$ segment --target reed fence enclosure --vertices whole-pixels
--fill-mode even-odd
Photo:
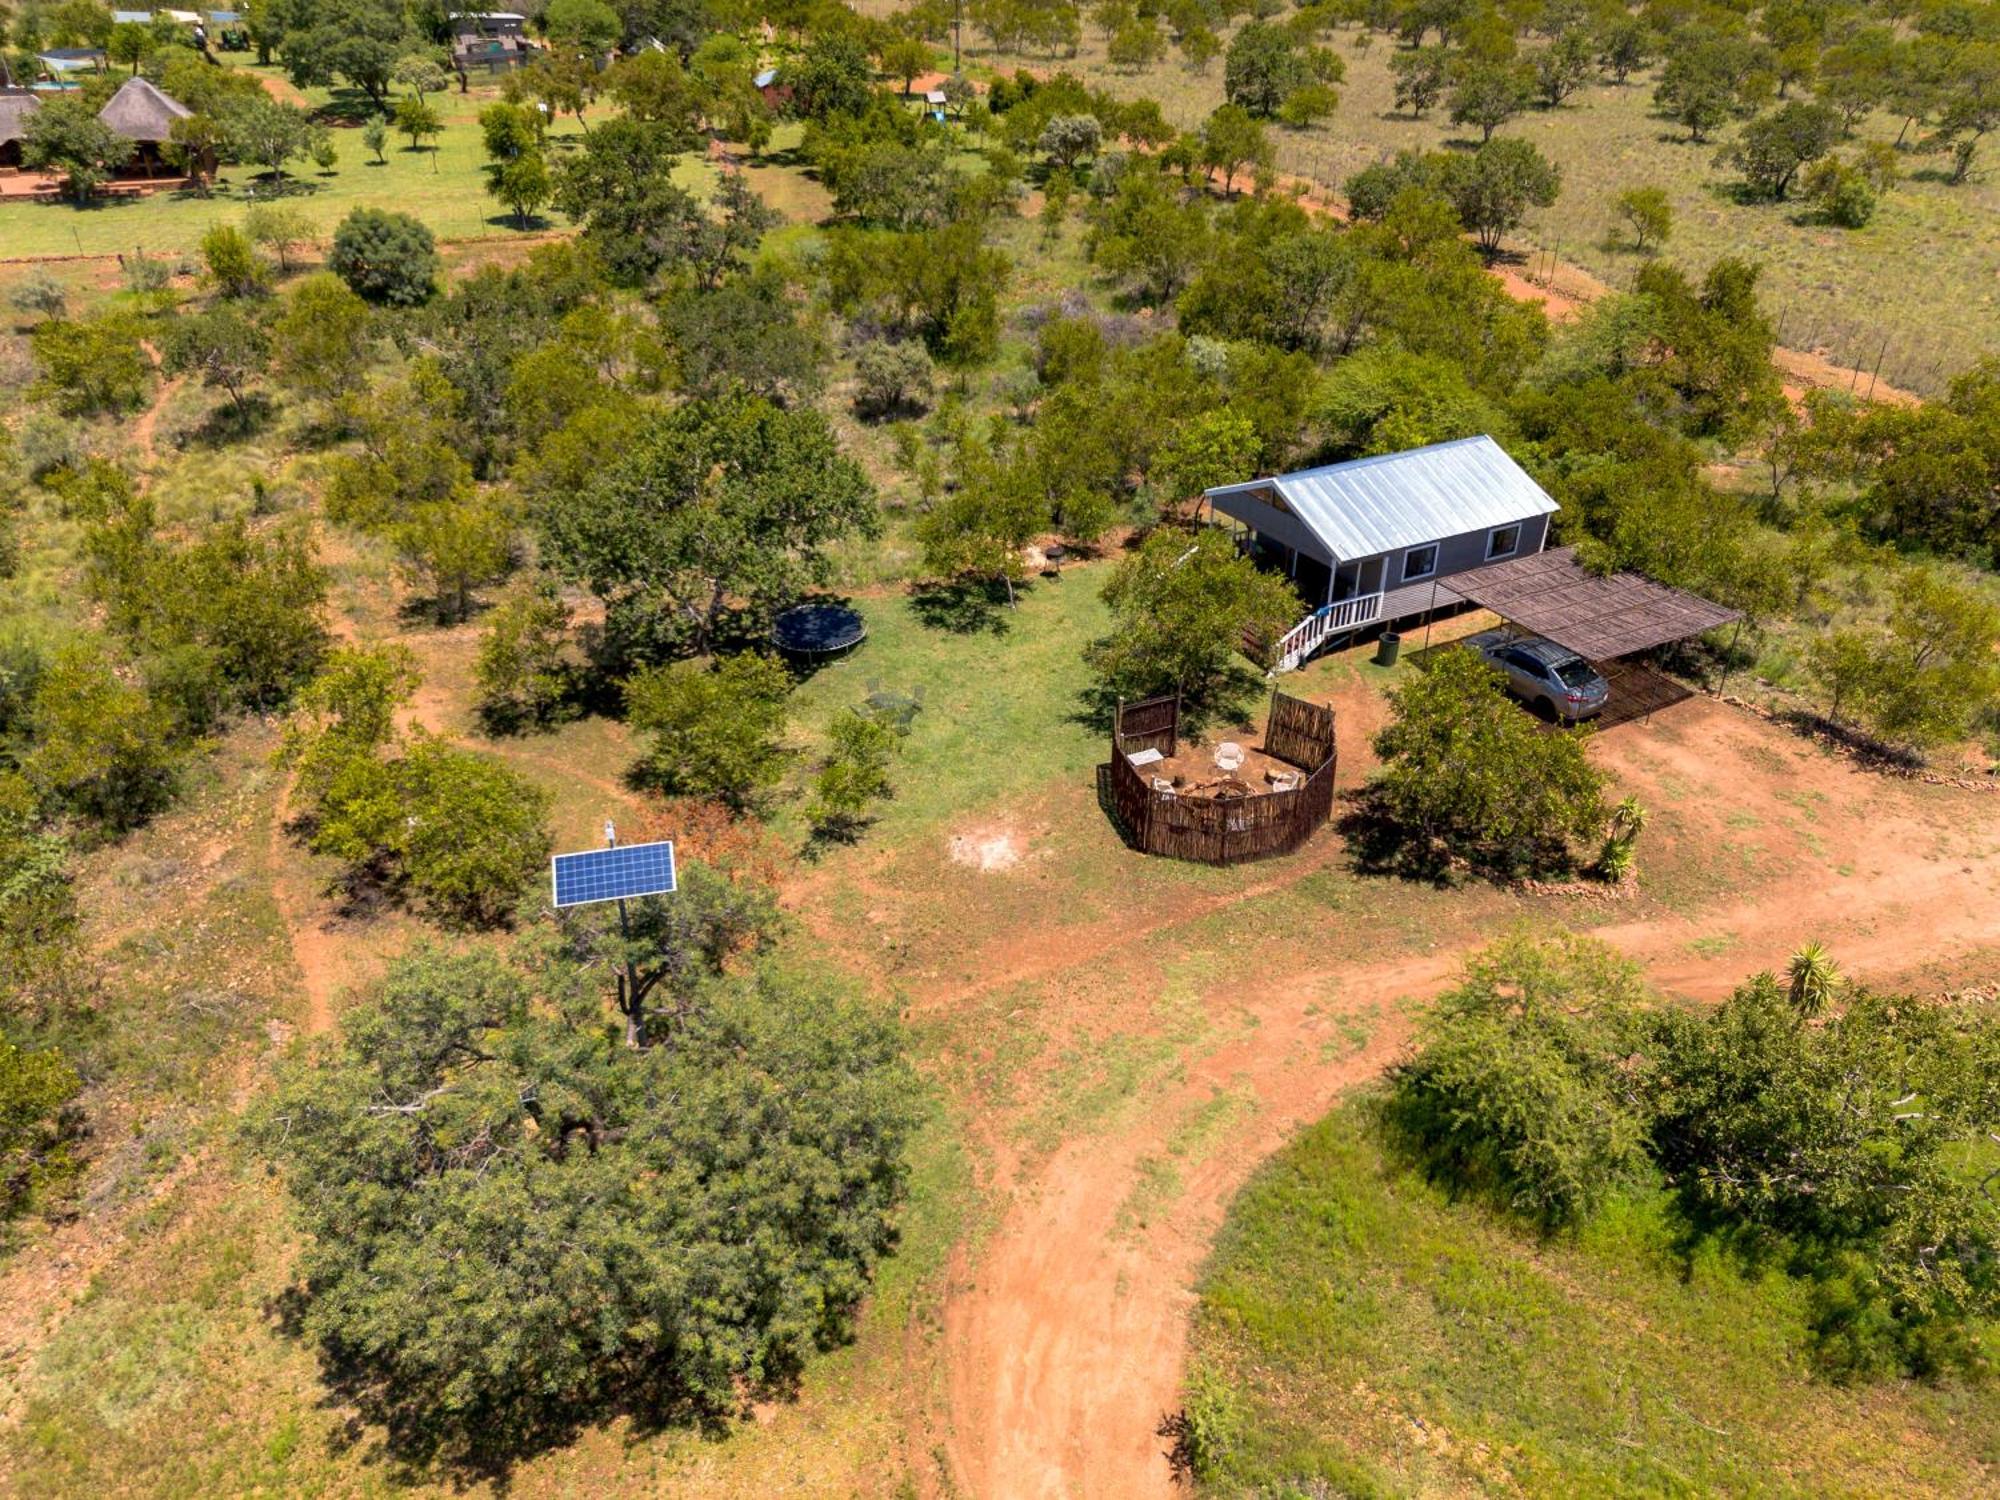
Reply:
[[[1264,789],[1233,797],[1194,795],[1161,787],[1130,757],[1152,748],[1171,758],[1179,749],[1180,707],[1178,696],[1168,695],[1119,706],[1114,717],[1110,763],[1100,773],[1107,784],[1109,809],[1129,844],[1142,852],[1224,866],[1290,853],[1304,845],[1332,814],[1337,757],[1333,708],[1273,692],[1262,748],[1265,754],[1305,773],[1303,783],[1293,790]]]

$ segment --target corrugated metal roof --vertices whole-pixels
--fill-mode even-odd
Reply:
[[[1488,435],[1474,437],[1211,489],[1209,497],[1245,494],[1273,488],[1339,560],[1360,559],[1555,512],[1560,506]]]

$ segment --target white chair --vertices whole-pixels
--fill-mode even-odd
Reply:
[[[1234,742],[1225,741],[1219,743],[1214,754],[1214,761],[1218,769],[1228,772],[1234,772],[1242,765],[1245,757],[1241,746]]]

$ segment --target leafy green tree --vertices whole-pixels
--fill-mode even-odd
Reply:
[[[1840,137],[1841,127],[1837,113],[1828,106],[1793,100],[1746,124],[1738,141],[1723,153],[1723,160],[1739,169],[1753,190],[1776,201],[1783,201],[1799,171],[1826,156]]]
[[[271,355],[270,339],[262,327],[225,303],[203,313],[176,317],[162,342],[163,362],[170,371],[198,373],[204,384],[224,390],[240,417],[245,413],[244,390],[268,366]]]
[[[581,49],[592,54],[603,54],[616,46],[621,39],[624,28],[617,11],[604,0],[551,0],[541,18],[543,29],[551,40],[564,47]]]
[[[1936,131],[1923,142],[1926,150],[1949,152],[1952,164],[1948,180],[1955,185],[1967,181],[1983,137],[2000,127],[2000,38],[1989,26],[1986,38],[1954,51],[1950,78]]]
[[[391,70],[391,81],[410,89],[422,101],[431,93],[441,93],[449,89],[452,75],[439,57],[428,51],[416,51],[399,57]]]
[[[276,761],[295,772],[293,799],[309,821],[319,818],[332,785],[357,762],[373,762],[381,751],[397,743],[396,711],[413,696],[423,674],[408,647],[393,644],[375,647],[346,647],[333,651],[297,697],[285,725]]]
[[[385,150],[389,132],[386,123],[378,117],[366,122],[362,128],[362,140],[365,148],[374,156],[376,165],[386,165],[386,154]]]
[[[880,59],[883,72],[890,77],[902,80],[902,94],[909,95],[915,78],[931,69],[933,61],[932,49],[921,39],[905,37],[889,43],[881,52]]]
[[[892,791],[889,769],[900,746],[896,730],[876,717],[851,708],[835,716],[829,727],[829,746],[826,758],[812,782],[805,811],[817,837],[828,839],[853,839],[865,822],[870,808]]]
[[[1408,109],[1413,116],[1421,119],[1442,98],[1450,81],[1451,53],[1441,45],[1398,51],[1390,57],[1390,70],[1394,80],[1394,101],[1397,109]]]
[[[199,245],[209,282],[223,298],[239,298],[261,294],[269,290],[271,279],[270,267],[258,255],[248,236],[234,225],[214,224],[203,235]]]
[[[700,109],[698,89],[676,53],[644,50],[619,59],[606,74],[606,89],[623,108],[626,118],[668,126],[679,136],[692,139]]]
[[[1997,1120],[1992,1075],[2000,1041],[1991,1014],[1919,997],[1852,993],[1840,1014],[1810,1022],[1777,979],[1760,974],[1712,1013],[1663,1013],[1652,1081],[1655,1158],[1694,1213],[1789,1237],[1793,1262],[1814,1279],[1808,1301],[1819,1365],[1840,1379],[1886,1372],[1932,1374],[1981,1362],[1979,1322],[2000,1312],[2000,1271],[1991,1250],[2000,1239],[2000,1213],[1965,1154],[1984,1149]]]
[[[131,158],[135,144],[99,120],[94,109],[79,98],[55,97],[27,114],[21,139],[21,163],[30,170],[63,172],[70,197],[78,204],[86,203],[113,172]]]
[[[1340,453],[1355,456],[1389,453],[1489,432],[1502,423],[1495,407],[1474,389],[1456,363],[1442,356],[1412,354],[1392,347],[1374,345],[1334,365],[1322,381],[1312,409]]]
[[[395,306],[413,306],[428,300],[434,290],[440,265],[431,231],[418,220],[401,212],[362,207],[351,210],[335,231],[327,266],[356,293],[365,299]]]
[[[386,107],[388,89],[397,63],[404,54],[405,13],[397,0],[268,0],[272,24],[279,36],[278,47],[291,81],[300,88],[329,85],[339,80],[361,89],[376,108]]]
[[[1177,692],[1195,713],[1214,707],[1231,689],[1232,666],[1247,635],[1274,640],[1297,621],[1303,607],[1287,582],[1257,569],[1219,530],[1204,529],[1192,534],[1162,527],[1115,566],[1103,592],[1113,620],[1112,633],[1087,647],[1085,659],[1110,693],[1131,699],[1168,691]]]
[[[1614,209],[1631,229],[1634,249],[1642,254],[1665,243],[1671,235],[1673,220],[1671,202],[1665,190],[1656,186],[1647,185],[1622,190],[1614,201]]]
[[[1509,937],[1468,959],[1462,980],[1425,1016],[1413,1055],[1394,1069],[1383,1113],[1394,1140],[1452,1186],[1487,1193],[1534,1223],[1553,1228],[1585,1219],[1621,1184],[1641,1179],[1647,1165],[1648,1108],[1634,1086],[1631,1059],[1642,1043],[1643,989],[1635,966],[1597,940],[1568,934],[1551,938]]]
[[[436,108],[420,95],[412,94],[399,99],[394,106],[393,121],[395,129],[407,137],[412,151],[420,149],[426,141],[434,141],[443,129],[442,119]]]
[[[567,650],[571,611],[551,582],[544,580],[515,590],[490,612],[475,663],[476,707],[483,725],[492,734],[510,734],[551,727],[575,715],[576,668]]]
[[[1185,196],[1160,172],[1135,169],[1122,172],[1114,194],[1092,203],[1087,210],[1091,227],[1086,249],[1095,263],[1114,276],[1138,278],[1140,296],[1151,305],[1170,301],[1181,293],[1211,247],[1205,199]]]
[[[141,24],[125,22],[113,25],[105,45],[106,56],[114,63],[129,63],[132,75],[137,76],[140,64],[152,56],[159,45],[150,28]]]
[[[877,420],[911,408],[923,409],[931,399],[934,377],[934,365],[922,344],[914,341],[899,342],[875,341],[863,346],[856,356],[856,412]]]
[[[786,72],[792,88],[791,108],[805,120],[823,120],[832,115],[861,116],[866,110],[871,98],[873,72],[865,46],[854,36],[830,32],[816,34]]]
[[[223,132],[228,149],[239,159],[264,166],[278,181],[283,181],[285,163],[307,153],[314,135],[313,123],[301,108],[264,96],[232,103],[222,118]]]
[[[384,845],[424,909],[450,923],[482,927],[506,922],[525,888],[546,872],[551,842],[545,824],[551,795],[543,788],[488,757],[461,750],[440,739],[424,735],[392,766],[400,799],[399,815]]]
[[[152,367],[140,342],[138,324],[128,315],[109,313],[85,320],[45,319],[32,330],[29,343],[47,388],[59,395],[69,409],[85,413],[123,410],[143,403],[152,377]]]
[[[253,1141],[281,1175],[308,1241],[301,1262],[302,1334],[315,1342],[344,1397],[387,1428],[393,1452],[410,1461],[494,1461],[533,1451],[621,1411],[659,1420],[707,1420],[739,1409],[742,1395],[791,1380],[808,1357],[844,1336],[877,1259],[891,1248],[916,1095],[894,1029],[855,1003],[777,981],[721,985],[659,1045],[633,1050],[606,1035],[601,1010],[584,1002],[537,1003],[537,983],[484,952],[455,957],[427,948],[401,961],[347,1018],[341,1043],[290,1068],[251,1126]],[[544,983],[566,996],[575,982],[559,972]]]
[[[1639,268],[1634,289],[1653,303],[1656,332],[1668,354],[1646,370],[1643,382],[1685,404],[1690,430],[1706,435],[1749,432],[1768,420],[1784,399],[1770,358],[1776,335],[1756,296],[1759,267],[1727,256],[1712,264],[1697,288],[1675,268],[1653,261]]]
[[[1260,118],[1274,117],[1287,95],[1315,79],[1311,61],[1289,32],[1276,25],[1254,20],[1240,28],[1231,40],[1225,57],[1224,88],[1226,102]]]
[[[538,516],[551,564],[604,599],[611,610],[656,631],[663,643],[682,637],[699,654],[705,652],[735,603],[763,610],[789,600],[831,576],[827,548],[848,534],[873,535],[880,524],[873,488],[859,467],[843,454],[823,415],[811,409],[782,410],[765,401],[738,396],[686,405],[651,416],[625,453],[580,492],[552,499]]]
[[[43,825],[34,788],[17,772],[0,773],[0,998],[0,1019],[12,1023],[35,1018],[75,989],[76,965],[82,956],[78,904],[70,876],[69,840]]]
[[[1402,862],[1416,870],[1440,870],[1459,859],[1477,868],[1506,872],[1565,869],[1571,866],[1573,845],[1595,837],[1605,825],[1604,778],[1585,755],[1585,731],[1545,731],[1508,699],[1500,675],[1472,651],[1456,648],[1444,652],[1390,693],[1393,719],[1374,741],[1383,769],[1370,787],[1374,807],[1402,842],[1396,852]]]
[[[414,506],[407,520],[395,525],[393,536],[406,577],[429,595],[439,625],[461,624],[470,616],[474,590],[503,577],[513,563],[514,524],[510,517],[489,499],[471,498],[437,501]]]
[[[303,279],[293,288],[283,310],[271,324],[276,371],[290,388],[308,397],[331,403],[361,387],[370,357],[373,318],[365,302],[338,276],[324,271]]]
[[[1452,156],[1443,177],[1443,189],[1461,220],[1489,256],[1498,253],[1504,235],[1519,226],[1529,207],[1552,207],[1560,191],[1561,173],[1530,142],[1519,139],[1488,140],[1469,156]]]
[[[1462,61],[1453,68],[1453,79],[1447,101],[1450,121],[1455,125],[1473,125],[1480,130],[1482,143],[1490,142],[1496,130],[1522,112],[1531,100],[1532,84],[1530,77],[1518,64],[1474,59]]]
[[[1203,125],[1201,135],[1201,162],[1204,167],[1224,173],[1224,193],[1232,192],[1234,177],[1246,164],[1258,170],[1268,170],[1275,162],[1275,151],[1263,126],[1242,106],[1225,104],[1212,113]]]
[[[654,239],[661,226],[703,217],[699,205],[672,180],[673,159],[691,138],[676,126],[633,118],[614,118],[593,131],[581,150],[565,157],[554,166],[554,205],[579,224],[614,280],[627,285],[642,285],[668,263],[669,257]]]
[[[1690,29],[1677,37],[1667,53],[1654,96],[1657,107],[1670,119],[1686,128],[1692,141],[1699,143],[1731,118],[1751,114],[1769,97],[1774,79],[1767,50],[1744,37],[1703,27]]]
[[[1097,155],[1101,145],[1102,135],[1100,123],[1094,115],[1053,115],[1044,127],[1038,142],[1039,147],[1056,167],[1067,170]]]
[[[1254,422],[1235,410],[1225,407],[1200,413],[1167,434],[1153,461],[1150,479],[1155,492],[1170,506],[1197,499],[1206,489],[1239,481],[1254,473],[1262,442]]]
[[[298,206],[281,203],[255,203],[246,211],[242,228],[252,243],[269,249],[277,255],[280,274],[289,274],[293,268],[290,257],[295,246],[314,244],[317,237],[317,223]]]
[[[21,773],[45,801],[95,821],[114,834],[139,825],[170,802],[185,753],[166,711],[123,674],[103,645],[81,638],[54,651],[38,681],[28,707],[29,749],[21,761]]]
[[[481,112],[480,123],[489,160],[485,169],[489,192],[513,209],[518,226],[526,228],[532,215],[552,198],[554,186],[542,148],[543,131],[540,118],[527,108],[498,101]]]
[[[1831,715],[1856,714],[1865,727],[1884,740],[1923,747],[1963,735],[1978,716],[2000,698],[2000,663],[1994,656],[1994,642],[2000,639],[2000,610],[1979,591],[1953,582],[1936,568],[1919,564],[1904,568],[1895,577],[1887,630],[1847,629],[1816,637],[1810,652],[1809,667],[1831,698]]]
[[[961,487],[939,499],[919,520],[916,530],[926,573],[941,579],[972,579],[1004,586],[1010,606],[1016,603],[1016,585],[1026,577],[1025,547],[1049,526],[1051,518],[1047,501],[1026,484],[1009,483],[989,458],[973,466],[961,458]]]
[[[45,269],[36,267],[9,292],[9,305],[21,312],[36,315],[46,319],[62,319],[67,311],[68,289]]]
[[[625,683],[628,720],[635,731],[652,737],[642,768],[648,779],[670,794],[712,797],[739,811],[751,808],[781,778],[787,757],[782,741],[791,682],[784,668],[771,658],[747,651],[709,663],[685,662],[644,669]]]

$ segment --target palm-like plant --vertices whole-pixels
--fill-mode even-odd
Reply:
[[[1788,965],[1788,993],[1791,1006],[1801,1019],[1810,1020],[1822,1014],[1837,992],[1842,980],[1838,968],[1823,945],[1815,941],[1807,941],[1793,954]]]

